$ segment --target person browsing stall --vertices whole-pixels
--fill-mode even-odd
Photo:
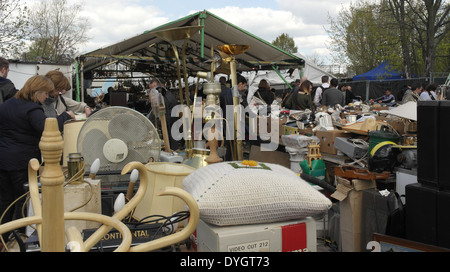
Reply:
[[[345,103],[345,105],[347,105],[357,99],[355,95],[354,95],[352,91],[352,87],[349,85],[345,83],[341,86],[341,90],[344,95]]]
[[[86,114],[87,118],[91,113],[91,108],[85,103],[76,101],[70,98],[65,95],[71,88],[70,82],[68,78],[64,76],[62,72],[57,70],[53,70],[48,72],[45,76],[51,80],[54,84],[55,90],[49,93],[49,98],[45,102],[43,106],[47,116],[50,117],[55,117],[60,115],[64,112],[68,112],[70,111],[77,114],[82,113]]]
[[[436,92],[437,86],[436,84],[432,83],[428,85],[424,89],[420,94],[420,99],[423,101],[438,100]]]
[[[313,87],[311,82],[307,80],[303,82],[300,86],[299,90],[292,93],[287,99],[285,105],[286,108],[294,110],[302,110],[311,109],[313,108],[313,104],[310,93],[312,91],[312,87]]]
[[[420,84],[412,84],[411,88],[408,88],[403,95],[401,103],[404,104],[405,104],[408,102],[416,102],[421,100],[420,97],[421,90],[422,88]]]
[[[270,88],[270,86],[266,79],[262,79],[259,83],[257,91],[255,92],[254,96],[258,98],[266,104],[269,105],[271,105],[275,98],[275,97]]]
[[[317,87],[314,97],[312,97],[315,107],[321,107],[321,104],[323,93],[326,89],[330,88],[329,77],[325,75],[321,77],[321,82],[322,82],[321,86]]]
[[[323,95],[322,96],[322,105],[329,107],[333,107],[333,108],[337,105],[345,106],[345,101],[344,94],[338,89],[337,88],[338,84],[338,80],[334,78],[330,80],[330,88],[324,91]]]
[[[5,101],[0,108],[0,215],[4,214],[10,204],[25,193],[24,185],[28,182],[28,165],[30,160],[34,158],[41,160],[41,156],[39,148],[39,142],[43,133],[46,119],[47,118],[41,105],[47,98],[50,92],[54,90],[54,85],[51,80],[43,76],[37,75],[28,79],[21,90],[17,92],[15,96]],[[1,223],[5,223],[21,217],[21,209],[25,200],[17,202],[15,211],[9,209]],[[62,128],[64,119],[61,115],[57,119],[60,129]]]
[[[395,104],[395,98],[393,94],[392,94],[390,90],[386,90],[384,95],[380,97],[375,99],[376,100],[371,100],[376,102],[378,102],[376,103],[391,105]]]
[[[219,101],[222,112],[222,117],[229,120],[229,123],[224,123],[224,131],[226,131],[229,129],[229,125],[233,120],[233,93],[231,89],[224,85],[223,84],[221,93],[219,97]],[[242,75],[237,75],[237,87],[239,98],[240,105],[242,105],[244,109],[248,106],[247,97],[247,80]],[[232,158],[231,151],[232,147],[230,141],[235,139],[232,136],[230,140],[226,135],[229,134],[225,132],[224,134],[226,150],[225,159],[226,161],[230,161]],[[245,124],[245,132],[248,133],[248,121]],[[231,110],[228,113],[227,110]]]
[[[170,132],[172,127],[172,126],[178,119],[178,117],[172,117],[171,113],[173,109],[177,104],[177,100],[174,94],[169,90],[165,89],[165,83],[163,79],[153,78],[150,82],[148,92],[148,97],[150,105],[151,103],[151,94],[150,96],[151,91],[155,89],[159,93],[162,95],[164,102],[164,109],[165,113],[167,130]],[[169,133],[170,146],[172,150],[176,150],[180,148],[179,143],[174,139],[172,134]],[[153,108],[146,117],[153,123],[158,122],[155,115],[155,111]],[[157,125],[159,124],[154,124]]]
[[[12,97],[16,94],[17,90],[11,80],[8,79],[9,67],[9,61],[2,57],[0,57],[0,104],[1,104],[8,99]]]

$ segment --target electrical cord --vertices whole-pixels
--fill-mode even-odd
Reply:
[[[3,220],[4,217],[10,208],[12,207],[19,201],[24,197],[28,196],[29,194],[29,192],[26,193],[19,197],[15,200],[7,207],[3,213],[0,218],[0,225]],[[3,238],[3,235],[0,235],[0,239],[2,244],[3,244],[4,248],[8,253],[9,251],[9,250],[6,243]]]
[[[336,188],[325,181],[319,179],[315,177],[308,175],[304,173],[301,173],[300,176],[305,180],[321,187],[327,191],[332,194],[333,193],[336,191]]]
[[[363,149],[367,149],[367,151],[360,159],[356,160],[355,161],[352,157],[353,162],[347,163],[342,164],[341,166],[348,165],[352,165],[357,164],[361,166],[361,167],[365,167],[367,163],[367,159],[369,152],[369,142],[368,144],[365,140],[359,139],[349,139],[350,143],[351,141],[355,146],[360,147],[362,146]]]
[[[165,235],[170,234],[171,231],[175,231],[174,224],[181,222],[187,219],[190,215],[190,211],[182,211],[175,213],[171,216],[155,215],[151,215],[144,218],[138,221],[134,222],[124,222],[132,230],[137,227],[141,225],[155,225],[155,228],[150,228],[150,230],[154,230],[152,237],[148,240],[154,240],[160,235]],[[100,252],[104,252],[104,247],[101,239],[97,245],[96,250]]]
[[[4,217],[9,210],[10,209],[19,201],[23,198],[26,197],[26,201],[25,199],[23,206],[22,204],[22,216],[25,217],[25,210],[26,206],[29,201],[30,197],[30,193],[26,192],[15,200],[8,206],[0,217],[0,225],[3,220]],[[84,177],[85,170],[85,164],[83,160],[81,169],[72,177],[64,184],[64,187],[75,182],[76,181]],[[93,189],[92,184],[84,179],[82,179],[82,183],[87,183],[90,187],[90,195],[87,201],[78,207],[74,208],[68,212],[72,212],[81,208],[87,205],[91,200],[93,196]],[[3,245],[5,250],[9,253],[9,250],[3,238],[3,235],[0,235],[0,241]],[[67,180],[67,170],[63,173],[65,177]],[[34,229],[36,229],[32,226],[29,226]],[[42,167],[42,162],[41,165]]]
[[[82,183],[86,183],[89,185],[90,189],[90,193],[89,197],[87,201],[81,205],[69,211],[69,212],[73,212],[87,205],[91,200],[93,196],[93,187],[91,183],[87,181],[83,178],[85,173],[85,164],[84,159],[81,163],[81,165],[80,170],[76,173],[65,183],[64,187],[66,186],[74,183],[81,179]],[[68,176],[66,175],[67,171],[65,171],[65,176]]]
[[[165,227],[169,231],[175,231],[174,226],[174,224],[181,222],[190,217],[190,212],[188,211],[182,211],[180,212],[174,213],[173,215],[168,217],[161,215],[151,215],[146,217],[135,223],[127,223],[132,225],[136,226],[135,227],[140,225],[147,224],[159,224],[157,223],[163,221],[156,232],[155,233],[152,238],[152,241]],[[163,235],[168,233],[165,233],[163,230]],[[150,219],[153,218],[155,219]]]

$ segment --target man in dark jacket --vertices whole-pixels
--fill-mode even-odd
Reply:
[[[344,96],[345,101],[345,105],[349,105],[348,104],[353,102],[353,100],[357,99],[355,95],[353,93],[351,89],[353,88],[349,85],[345,83],[343,83],[340,87],[341,90]]]
[[[326,90],[323,94],[322,101],[322,105],[329,107],[334,107],[338,104],[342,106],[345,106],[345,99],[343,94],[341,91],[337,89],[338,83],[337,79],[333,78],[330,82],[330,88]]]
[[[0,57],[0,104],[3,104],[3,102],[12,97],[16,94],[17,90],[11,80],[7,79],[8,74],[9,70],[9,61],[2,57]]]

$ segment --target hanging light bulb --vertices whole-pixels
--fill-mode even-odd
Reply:
[[[137,181],[139,174],[138,170],[137,169],[133,169],[130,175],[130,182],[127,190],[126,199],[129,200],[132,198],[136,181]]]
[[[125,197],[123,193],[120,193],[116,199],[114,205],[114,212],[116,213],[120,211],[123,207],[125,204]]]
[[[135,183],[137,180],[139,176],[139,173],[137,169],[133,169],[130,175],[130,182],[131,182]]]
[[[89,178],[93,179],[95,178],[98,171],[100,167],[100,161],[98,157],[97,159],[95,159],[91,166],[90,171]]]

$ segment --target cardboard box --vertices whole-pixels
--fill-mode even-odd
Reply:
[[[383,121],[387,123],[401,135],[405,134],[407,130],[406,129],[406,123],[405,119],[397,117],[390,117],[390,118],[382,116],[376,116],[376,120],[379,121]]]
[[[197,252],[308,252],[317,252],[317,244],[316,223],[314,219],[310,217],[303,218],[305,219],[263,224],[242,225],[234,226],[224,226],[220,227],[206,223],[200,219],[196,232]]]
[[[283,135],[286,135],[299,134],[299,129],[296,123],[294,122],[290,122],[292,123],[284,124],[283,125]]]
[[[362,205],[363,191],[366,190],[376,188],[376,180],[364,180],[354,179],[350,181],[346,179],[336,176],[337,184],[336,191],[330,196],[340,201],[340,229],[342,245],[342,252],[361,252],[362,230]]]
[[[266,116],[258,116],[257,127],[257,132],[258,136],[271,137],[273,132],[274,135],[278,135],[278,143],[281,144],[281,136],[284,135],[284,125],[288,119],[287,117],[281,118],[276,118],[278,119],[268,117]],[[278,131],[274,131],[272,132],[272,121],[274,125],[278,122]],[[265,122],[266,123],[266,127],[264,128],[259,126]],[[275,139],[269,139],[274,143]]]
[[[272,118],[265,116],[258,116],[257,127],[258,125],[258,133],[260,133],[260,129],[261,129],[259,126],[260,124],[265,123],[267,124],[266,130],[269,134],[271,131],[272,121],[275,125],[276,122],[278,122],[278,132],[281,136],[282,135],[284,131],[284,127],[283,127],[288,119],[287,117],[281,118],[276,118],[278,119]]]
[[[315,134],[315,130],[314,132],[312,128],[307,128],[305,129],[299,129],[299,134],[301,134],[307,136],[314,136]]]
[[[337,150],[334,145],[335,139],[337,137],[344,137],[348,138],[353,134],[351,133],[346,131],[340,130],[331,130],[327,131],[316,131],[316,135],[319,139],[320,143],[320,152],[331,154],[337,154]]]
[[[252,145],[250,150],[249,159],[261,162],[273,163],[281,165],[285,167],[290,168],[290,156],[287,152],[275,151],[262,151],[260,146]]]

